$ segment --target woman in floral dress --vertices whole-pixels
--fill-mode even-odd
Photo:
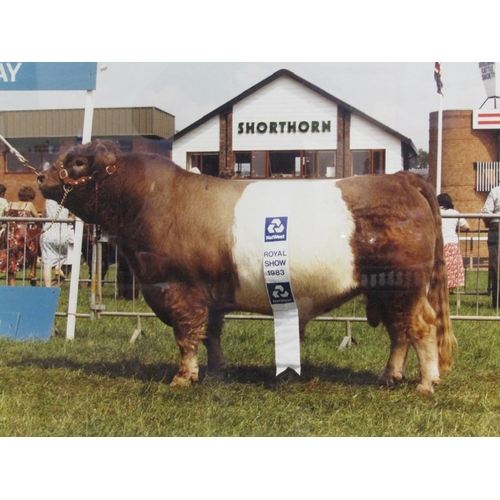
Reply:
[[[456,218],[442,218],[442,228],[444,243],[444,250],[447,273],[449,290],[454,289],[465,284],[465,275],[457,231],[459,227],[461,231],[467,231],[470,229],[467,221],[459,216],[459,212],[454,209],[453,203],[451,198],[446,192],[438,195],[438,202],[440,207],[441,215],[447,215],[456,216]]]
[[[0,254],[0,272],[7,272],[8,276],[8,286],[15,286],[16,273],[26,269],[30,270],[30,281],[32,285],[36,285],[36,264],[39,251],[39,241],[40,229],[32,224],[20,222],[10,222],[7,233],[3,238]],[[32,201],[35,199],[35,190],[29,186],[25,186],[18,191],[18,201],[10,203],[4,217],[38,217],[39,215]]]

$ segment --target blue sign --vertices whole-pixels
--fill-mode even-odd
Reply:
[[[287,237],[287,225],[288,217],[266,217],[265,222],[265,242],[282,241],[286,241]]]
[[[97,63],[93,62],[75,62],[69,63],[47,62],[2,62],[0,65],[0,91],[10,90],[14,91],[25,90],[95,90],[96,86]]]
[[[60,287],[50,287],[0,286],[0,337],[9,337],[18,340],[27,340],[32,339],[49,340],[51,335],[60,292]]]

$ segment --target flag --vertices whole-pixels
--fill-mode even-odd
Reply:
[[[443,85],[441,77],[442,75],[441,70],[441,66],[439,62],[435,62],[434,73],[434,77],[436,82],[437,88],[437,92],[442,95],[442,89]]]

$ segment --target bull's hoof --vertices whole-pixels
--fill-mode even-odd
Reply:
[[[403,375],[401,374],[397,374],[383,373],[378,379],[378,384],[382,386],[391,387],[395,385],[399,382],[403,380]]]
[[[418,384],[416,391],[417,394],[419,395],[426,396],[434,394],[434,390],[432,385],[428,386],[426,386],[422,384]]]

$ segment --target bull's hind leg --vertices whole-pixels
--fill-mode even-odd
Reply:
[[[384,371],[380,376],[378,380],[378,384],[390,386],[403,379],[405,365],[410,345],[410,340],[404,329],[399,329],[396,325],[392,325],[391,328],[388,327],[390,338],[390,355]]]
[[[410,339],[407,333],[407,328],[405,324],[406,317],[398,301],[394,299],[393,293],[386,294],[380,292],[377,294],[367,294],[367,318],[370,325],[374,327],[378,326],[381,319],[386,327],[390,337],[390,355],[384,371],[378,379],[378,383],[382,385],[391,386],[402,379],[404,375],[404,369],[410,345]]]
[[[412,344],[416,350],[420,369],[420,383],[417,388],[417,392],[424,394],[430,394],[434,393],[433,384],[440,384],[439,365],[439,356],[437,339],[436,316],[435,312],[425,296],[421,296],[415,307],[410,328],[410,335]]]
[[[433,393],[433,384],[439,383],[438,357],[438,351],[435,322],[437,317],[424,294],[418,297],[411,297],[407,294],[396,294],[389,302],[383,315],[383,319],[391,339],[391,350],[386,369],[379,379],[380,383],[391,384],[402,378],[409,347],[411,345],[415,348],[419,362],[420,374],[420,383],[417,388],[417,392],[424,394]]]

